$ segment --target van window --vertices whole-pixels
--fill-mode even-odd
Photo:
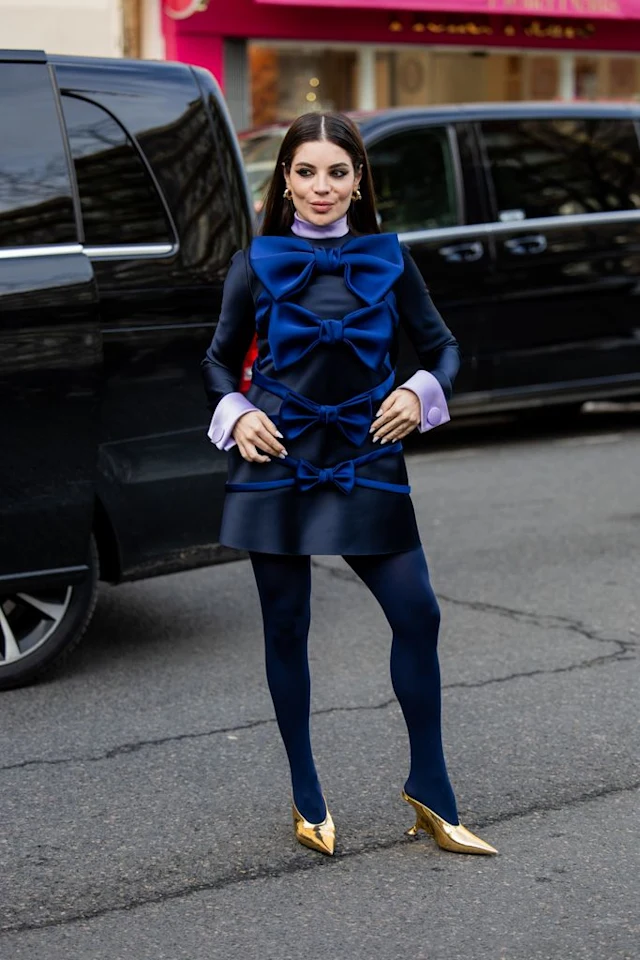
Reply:
[[[368,147],[382,229],[386,231],[402,232],[447,227],[458,223],[454,166],[446,127],[425,127],[392,134]]]
[[[0,248],[78,242],[73,206],[71,180],[50,76],[46,65],[34,63],[0,63],[0,127],[2,142],[0,149]]]
[[[634,125],[630,120],[601,118],[587,119],[566,118],[548,119],[524,119],[485,122],[481,126],[494,187],[498,219],[505,220],[558,216],[640,209],[640,152]]]
[[[62,99],[64,116],[77,177],[86,245],[91,246],[114,246],[172,242],[173,238],[161,199],[141,158],[132,142],[118,122],[107,112],[94,103],[74,96],[64,95]]]

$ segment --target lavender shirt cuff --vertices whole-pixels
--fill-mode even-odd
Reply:
[[[242,393],[233,392],[224,396],[217,406],[212,418],[207,435],[213,444],[220,450],[227,451],[236,445],[232,435],[233,431],[238,420],[244,414],[257,409]]]
[[[421,433],[425,432],[439,425],[446,423],[450,420],[450,416],[445,395],[439,382],[431,373],[425,370],[418,370],[411,378],[401,385],[399,389],[408,389],[415,393],[420,401],[421,413],[421,422],[418,428]]]

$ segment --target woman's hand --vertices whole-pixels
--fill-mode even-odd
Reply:
[[[236,422],[232,435],[243,458],[249,462],[264,463],[270,462],[271,457],[260,453],[259,449],[280,458],[286,455],[287,451],[279,441],[283,436],[266,414],[257,410],[245,413]]]
[[[403,438],[412,432],[421,423],[421,408],[418,396],[411,389],[397,388],[383,402],[369,432],[374,433],[373,441],[394,442]]]

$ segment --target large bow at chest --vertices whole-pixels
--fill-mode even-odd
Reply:
[[[311,427],[318,423],[336,425],[347,439],[354,444],[361,445],[367,437],[373,416],[371,396],[361,397],[333,406],[317,404],[298,394],[289,394],[280,406],[279,417],[287,437],[294,439]]]
[[[295,363],[320,343],[329,344],[343,343],[352,349],[363,363],[372,369],[378,369],[387,355],[393,337],[397,313],[391,303],[386,301],[354,311],[341,319],[322,319],[303,307],[289,302],[273,304],[270,316],[268,337],[275,368],[279,370]]]
[[[324,485],[332,483],[343,493],[348,494],[353,490],[355,483],[355,470],[354,461],[346,461],[331,468],[318,468],[305,460],[299,460],[296,469],[295,481],[297,486],[302,492],[306,492],[319,485]]]
[[[351,239],[340,246],[324,247],[314,246],[304,239],[293,237],[268,236],[254,238],[250,250],[250,263],[258,278],[275,301],[284,301],[306,286],[314,273],[343,274],[346,286],[365,303],[372,304],[382,299],[403,272],[404,262],[397,234],[375,234]]]

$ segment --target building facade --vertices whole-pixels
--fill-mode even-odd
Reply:
[[[0,0],[0,46],[6,49],[43,49],[50,53],[79,54],[98,56],[122,56],[124,40],[123,7],[121,0]]]
[[[288,119],[308,109],[351,110],[410,105],[475,101],[537,99],[624,99],[640,97],[640,0],[158,0],[162,7],[162,24],[167,58],[200,64],[211,70],[222,85],[238,129]]]
[[[163,59],[165,55],[165,44],[162,28],[162,0],[0,0],[0,46],[4,49],[29,49],[44,50],[48,53],[113,57],[139,57]]]

